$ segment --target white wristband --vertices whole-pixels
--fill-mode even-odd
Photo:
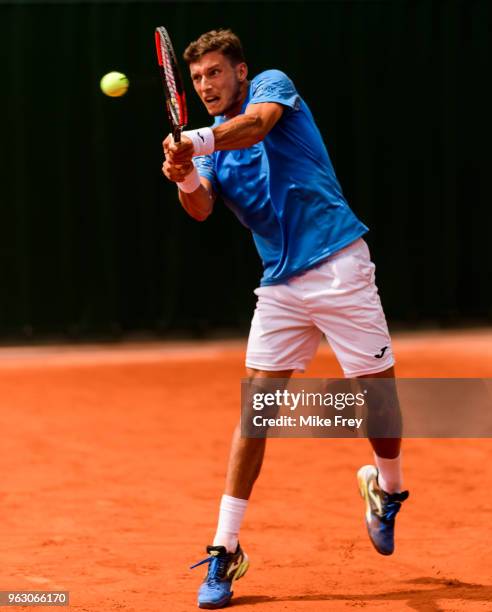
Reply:
[[[200,177],[197,169],[194,167],[191,173],[187,175],[184,181],[176,183],[178,187],[183,193],[191,193],[197,190],[201,184]]]
[[[195,130],[184,131],[182,134],[189,138],[193,142],[194,152],[194,156],[207,155],[213,153],[215,148],[215,140],[213,130],[208,127]]]

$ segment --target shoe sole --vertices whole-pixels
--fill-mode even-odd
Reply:
[[[232,597],[232,592],[228,597],[216,603],[199,603],[198,606],[201,609],[218,609],[226,607],[229,603]]]

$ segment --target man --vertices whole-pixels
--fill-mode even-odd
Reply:
[[[248,71],[239,39],[229,30],[213,30],[189,45],[184,54],[194,87],[209,114],[216,118],[213,127],[184,132],[180,144],[168,136],[163,143],[165,155],[163,174],[178,185],[180,202],[188,214],[201,222],[210,215],[218,194],[251,232],[264,267],[247,347],[246,364],[249,379],[289,378],[295,370],[304,371],[316,350],[322,334],[326,336],[347,377],[393,378],[394,374],[391,342],[374,279],[374,265],[370,260],[367,246],[361,237],[368,230],[354,215],[343,196],[326,149],[310,111],[287,76],[278,70],[268,70],[248,81]],[[207,547],[209,557],[200,563],[209,563],[207,575],[199,590],[198,605],[203,608],[221,608],[230,601],[233,581],[245,574],[249,562],[238,541],[239,528],[264,457],[265,439],[241,438],[239,424],[233,435],[225,491],[221,501],[217,530],[212,546]],[[380,554],[392,554],[394,547],[394,518],[409,492],[402,492],[400,438],[373,438],[376,466],[366,465],[358,471],[359,486],[366,503],[366,521],[370,539]],[[392,409],[398,410],[396,399]]]

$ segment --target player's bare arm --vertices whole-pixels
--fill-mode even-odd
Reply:
[[[197,221],[204,221],[212,212],[214,204],[215,198],[210,182],[201,176],[200,184],[196,190],[190,193],[186,193],[178,189],[179,200],[186,212]],[[189,164],[190,170],[186,173],[180,168],[166,160],[163,165],[163,172],[166,177],[173,182],[180,183],[184,181],[186,177],[193,169],[193,164]]]
[[[191,192],[187,193],[181,189],[178,190],[179,198],[180,202],[187,213],[197,221],[203,221],[211,214],[216,197],[213,191],[210,181],[203,177],[199,177],[199,183],[196,189]],[[178,164],[171,161],[167,148],[167,144],[168,138],[164,142],[164,150],[166,157],[162,167],[162,172],[170,181],[182,184],[191,173],[196,172],[192,161]]]
[[[213,128],[216,150],[230,150],[246,148],[258,143],[263,140],[279,120],[283,112],[283,105],[276,103],[269,102],[265,103],[253,104],[248,105],[243,115],[239,115],[220,125]]]
[[[201,184],[198,189],[190,193],[186,193],[181,190],[178,191],[179,195],[179,199],[185,211],[197,221],[205,221],[212,212],[216,196],[213,191],[210,183],[206,178],[202,177],[200,178]]]
[[[281,117],[283,112],[283,106],[277,103],[268,102],[248,105],[244,114],[235,117],[213,128],[214,150],[235,150],[249,147],[263,140]],[[180,142],[176,144],[169,135],[166,140],[168,153],[173,162],[178,163],[188,162],[197,153],[193,140],[184,133]],[[200,130],[194,131],[200,133]]]

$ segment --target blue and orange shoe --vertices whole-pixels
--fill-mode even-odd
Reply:
[[[243,576],[246,572],[249,566],[249,559],[238,543],[237,550],[233,553],[228,553],[224,546],[207,546],[207,553],[210,555],[205,559],[194,565],[190,569],[194,568],[205,563],[209,564],[208,571],[203,583],[200,587],[198,595],[198,607],[206,609],[216,609],[224,607],[229,603],[233,594],[232,587],[233,582]]]
[[[372,465],[366,465],[359,469],[357,476],[360,493],[366,504],[365,520],[370,540],[378,552],[383,555],[391,555],[394,551],[394,532],[395,518],[401,507],[401,503],[407,499],[409,495],[408,491],[390,494],[381,489],[378,483],[378,469]]]

